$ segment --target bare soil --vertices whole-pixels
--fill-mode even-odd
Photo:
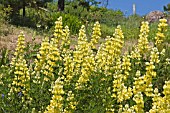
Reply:
[[[14,50],[16,46],[18,38],[18,34],[19,36],[20,32],[24,32],[25,36],[26,43],[29,43],[27,42],[31,43],[33,41],[32,39],[34,32],[34,31],[27,28],[18,28],[13,26],[3,25],[0,28],[1,32],[0,33],[0,50],[4,48],[5,48],[9,50]],[[34,44],[35,43],[41,43],[41,40],[43,36],[35,36]]]

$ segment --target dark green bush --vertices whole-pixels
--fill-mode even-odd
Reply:
[[[59,16],[62,16],[63,18],[63,26],[68,25],[69,29],[70,27],[71,34],[75,34],[78,33],[79,30],[82,24],[81,23],[81,22],[76,16],[68,14],[57,12],[53,12],[46,10],[48,11],[40,10],[36,10],[32,8],[27,8],[27,13],[25,14],[27,14],[25,19],[28,19],[27,22],[29,21],[29,23],[27,23],[32,25],[26,25],[28,26],[37,28],[41,30],[46,31],[53,30],[55,22]]]

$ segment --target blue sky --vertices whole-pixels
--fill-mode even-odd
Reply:
[[[123,11],[126,16],[131,15],[132,13],[132,4],[136,4],[136,14],[142,15],[141,16],[146,14],[150,12],[150,11],[157,10],[163,11],[163,6],[168,4],[169,2],[170,4],[170,0],[109,0],[109,3],[107,8],[110,8],[116,10],[121,9],[119,10]],[[100,1],[102,0],[97,0]]]

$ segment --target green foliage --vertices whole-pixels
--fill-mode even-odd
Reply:
[[[165,39],[169,44],[170,40],[170,32],[167,32],[166,35],[166,39]],[[170,26],[169,25],[168,30],[170,30]]]
[[[116,26],[117,24],[120,25],[121,25],[125,38],[126,39],[137,39],[138,37],[141,23],[143,20],[144,19],[137,15],[132,15],[126,18],[122,16],[122,18],[120,15],[120,18],[117,14],[118,18],[115,20],[117,21],[113,20],[108,19],[109,21],[110,20],[110,21],[111,22],[107,21],[108,23],[102,23],[101,21],[102,25],[101,23],[102,35],[103,37],[108,36],[113,34],[113,30]],[[104,17],[108,17],[110,16],[108,14],[107,16]],[[122,13],[118,12],[116,13],[120,14]],[[111,23],[115,23],[113,24],[111,26]],[[105,19],[108,20],[107,19],[107,18]],[[156,27],[157,29],[157,26]]]
[[[112,35],[115,28],[114,27],[110,27],[105,24],[101,24],[101,28],[102,36],[104,39],[107,35],[108,36]]]
[[[12,10],[11,9],[10,17],[11,15],[11,19],[15,18],[20,15],[19,14],[19,13],[22,8],[23,11],[23,17],[25,17],[25,8],[28,6],[33,8],[37,8],[36,9],[40,7],[45,7],[47,2],[52,2],[52,0],[21,0],[23,1],[19,0],[2,0],[4,1],[0,1],[0,5],[1,4],[8,8],[10,6]]]
[[[10,28],[9,30],[10,26],[8,23],[10,22],[10,18],[11,10],[12,10],[10,6],[9,6],[5,8],[4,5],[0,4],[0,24],[1,24],[0,29],[0,33],[1,37],[3,35],[7,36],[6,35],[12,32],[11,31]],[[4,27],[4,24],[8,25],[7,26],[7,28]]]
[[[66,26],[66,24],[69,28],[71,33],[74,34],[78,33],[79,30],[82,24],[80,20],[75,16],[69,14],[57,13],[53,15],[52,16],[53,21],[52,19],[53,23],[53,26],[55,21],[58,17],[62,16],[63,18],[63,26]]]
[[[132,15],[128,17],[122,22],[120,24],[122,27],[122,29],[124,33],[126,39],[137,39],[138,37],[139,32],[141,23],[143,20],[143,18],[138,15]]]
[[[9,64],[9,50],[4,48],[0,50],[0,66],[4,65]]]
[[[154,22],[156,23],[151,23],[150,26],[150,30],[149,34],[148,39],[153,41],[155,36],[156,36],[157,30],[157,28],[158,22]],[[168,38],[168,37],[167,36],[167,38]]]
[[[1,14],[0,18],[0,22],[6,22],[10,21],[10,17],[9,19],[12,9],[10,6],[6,7],[3,6],[5,5],[0,4],[0,16]]]
[[[18,11],[23,7],[22,3],[24,3],[19,0],[4,0],[0,2],[1,5],[2,3],[5,7],[10,6],[12,9],[12,13],[10,14],[18,14]],[[25,0],[25,2],[28,2],[28,0]]]
[[[164,11],[170,12],[170,3],[168,4],[162,8],[164,8]]]
[[[116,26],[121,24],[124,20],[125,19],[122,11],[118,10],[114,10],[116,11],[109,9],[111,10],[107,10],[101,11],[101,17],[99,21],[104,24],[108,25],[106,26],[111,26],[112,28],[112,26],[116,27]]]
[[[59,16],[62,16],[63,18],[63,24],[65,27],[67,24],[70,29],[72,34],[76,34],[80,28],[82,24],[80,20],[75,16],[68,14],[66,14],[58,12],[53,12],[49,11],[51,12],[40,10],[36,10],[32,8],[28,8],[26,9],[27,11],[27,16],[31,22],[33,27],[35,27],[39,29],[40,30],[48,31],[49,33],[54,29],[54,25],[56,20]],[[49,31],[50,29],[50,32]]]

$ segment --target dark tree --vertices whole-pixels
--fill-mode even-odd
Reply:
[[[164,6],[164,11],[168,11],[166,12],[170,13],[170,3],[168,4],[166,5],[168,6]]]
[[[87,9],[88,12],[90,10],[90,6],[98,6],[98,5],[102,3],[100,2],[99,2],[96,0],[75,0],[75,4],[73,4],[73,8],[75,9],[79,8],[77,7],[80,6],[84,8],[82,9]]]
[[[25,0],[22,0],[23,10],[23,17],[25,17],[26,13],[25,6],[26,8],[26,5]]]
[[[65,4],[65,0],[58,0],[58,11],[64,11]]]
[[[83,7],[84,8],[88,9],[86,10],[89,11],[90,7],[89,1],[80,1],[78,5]]]
[[[0,4],[2,4],[6,7],[10,6],[12,8],[11,15],[18,15],[21,8],[23,11],[23,18],[26,14],[26,10],[25,10],[27,6],[29,6],[35,8],[40,7],[44,7],[45,6],[47,2],[51,2],[54,0],[0,0]]]

